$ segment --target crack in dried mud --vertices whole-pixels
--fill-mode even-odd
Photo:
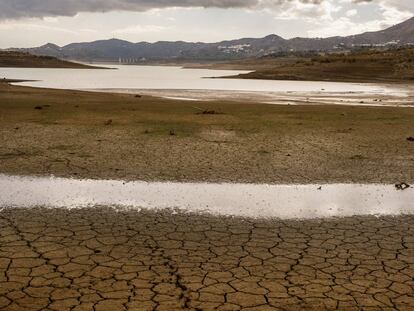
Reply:
[[[414,306],[414,216],[384,217],[356,217],[337,219],[292,221],[270,220],[258,220],[190,214],[175,214],[170,212],[124,211],[101,207],[75,210],[37,208],[33,209],[4,209],[0,211],[0,310],[404,310],[412,310]]]

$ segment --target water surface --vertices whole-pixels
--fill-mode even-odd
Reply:
[[[13,207],[17,208],[38,207],[78,208],[94,206],[113,206],[126,208],[159,210],[160,209],[178,209],[185,212],[208,213],[215,215],[237,216],[259,218],[304,219],[353,216],[358,215],[391,215],[414,214],[414,188],[410,188],[403,191],[396,189],[394,185],[358,184],[302,185],[233,184],[154,182],[127,182],[112,180],[81,180],[47,177],[24,177],[0,175],[0,207],[7,208]]]
[[[249,71],[194,69],[184,69],[180,67],[166,66],[134,66],[120,65],[113,67],[117,70],[81,69],[54,69],[32,68],[0,68],[0,77],[6,77],[10,79],[27,79],[36,81],[21,83],[27,86],[67,89],[124,90],[128,92],[145,89],[150,90],[194,90],[217,91],[229,91],[285,93],[293,92],[298,93],[310,93],[325,94],[334,93],[392,95],[404,95],[406,90],[396,86],[355,83],[329,82],[259,80],[234,79],[205,79],[209,77],[215,77],[235,75]]]

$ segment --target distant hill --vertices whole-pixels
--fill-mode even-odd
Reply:
[[[88,61],[106,61],[132,63],[143,61],[166,60],[229,60],[264,56],[279,52],[294,51],[338,51],[370,46],[379,47],[414,45],[414,17],[406,21],[384,30],[345,37],[313,38],[295,38],[287,40],[277,35],[270,35],[263,38],[250,38],[212,43],[167,42],[163,41],[154,43],[142,42],[136,43],[115,39],[81,43],[75,43],[60,47],[50,43],[40,47],[19,50],[39,55],[53,56],[61,58]]]
[[[36,68],[68,68],[81,69],[96,68],[89,66],[85,65],[61,60],[51,56],[38,56],[27,53],[22,52],[8,51],[0,51],[0,67],[13,67]]]
[[[239,75],[236,78],[255,79],[286,80],[335,81],[360,82],[391,82],[414,81],[414,48],[396,48],[384,51],[366,50],[343,54],[338,53],[321,56],[312,56],[294,59],[295,58],[267,57],[234,61],[227,65],[231,65],[235,68],[242,69],[250,68],[256,71]]]

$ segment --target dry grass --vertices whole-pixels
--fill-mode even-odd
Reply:
[[[31,174],[87,177],[156,180],[257,182],[277,183],[330,182],[414,182],[414,144],[406,139],[414,135],[414,109],[406,108],[324,106],[293,106],[216,102],[184,102],[143,96],[91,93],[70,91],[34,89],[0,84],[0,165],[2,173]],[[200,114],[194,105],[204,110],[219,111],[223,114]]]

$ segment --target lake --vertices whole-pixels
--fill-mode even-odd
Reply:
[[[5,77],[11,79],[26,79],[35,81],[19,83],[26,86],[65,89],[90,90],[146,94],[187,99],[200,99],[205,98],[210,99],[239,97],[243,94],[263,102],[269,102],[273,99],[288,95],[290,99],[295,96],[340,96],[357,97],[356,103],[359,103],[360,96],[408,96],[407,90],[401,86],[381,85],[362,83],[319,82],[311,81],[284,81],[210,78],[241,74],[248,71],[195,69],[184,69],[180,67],[168,66],[139,66],[117,65],[114,70],[84,69],[53,69],[31,68],[0,68],[0,77]]]

